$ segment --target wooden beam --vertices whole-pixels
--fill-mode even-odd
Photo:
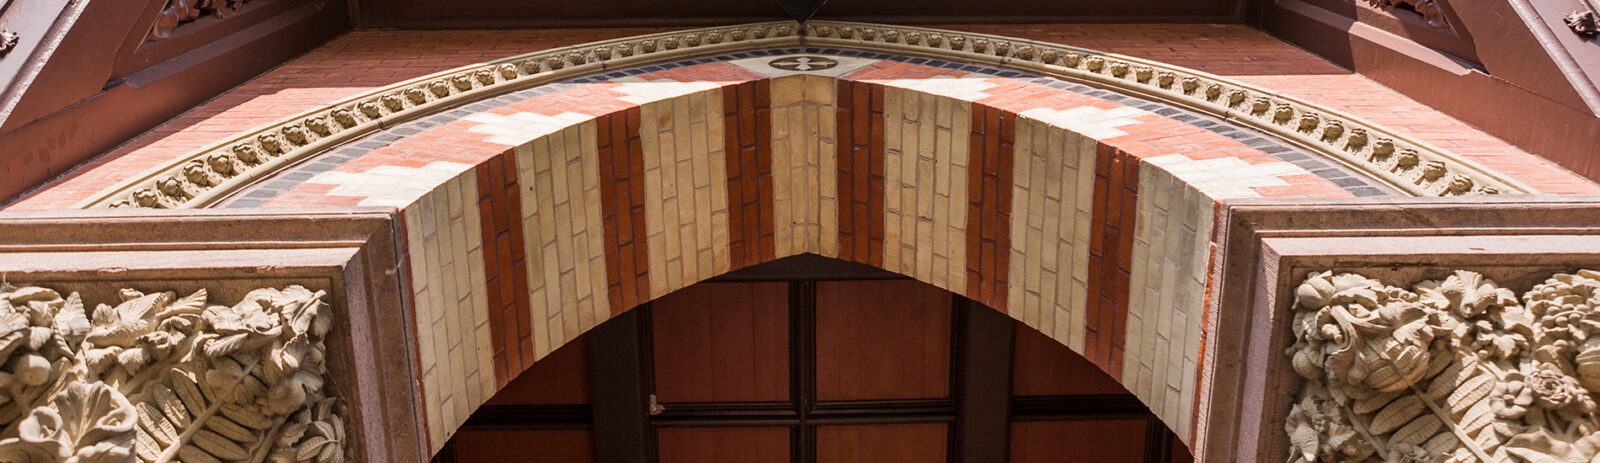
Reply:
[[[956,397],[956,415],[953,444],[956,461],[968,463],[1006,461],[1008,457],[1014,324],[1010,317],[963,297],[956,297],[954,393]]]
[[[588,363],[590,370],[590,384],[594,415],[595,463],[634,463],[652,461],[654,434],[649,422],[649,395],[645,376],[642,328],[644,322],[641,314],[647,310],[643,307],[621,314],[593,329],[588,336]]]

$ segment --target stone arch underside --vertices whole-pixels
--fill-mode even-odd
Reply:
[[[1196,444],[1204,371],[1216,203],[1247,197],[1322,198],[1400,194],[1445,195],[1527,191],[1531,188],[1435,148],[1305,103],[1197,73],[1116,56],[968,34],[868,25],[813,23],[802,49],[791,25],[760,25],[660,37],[577,47],[426,77],[232,139],[83,201],[85,205],[188,207],[394,206],[401,209],[416,337],[418,393],[431,450],[437,450],[476,407],[538,359],[608,318],[652,299],[729,271],[804,253],[873,265],[980,301],[1054,337],[1122,382],[1187,443]],[[493,85],[588,66],[571,78],[509,92]],[[704,52],[632,60],[650,52],[705,46]],[[1066,79],[1117,88],[1117,94]]]
[[[1214,201],[1279,188],[1307,196],[1344,197],[1390,191],[1370,181],[1346,188],[1273,155],[1300,152],[1260,137],[1245,142],[1192,125],[1186,133],[1197,139],[1154,142],[1134,153],[1162,153],[1148,161],[1106,140],[1144,141],[1134,130],[1139,125],[1175,130],[1165,115],[1085,94],[1093,89],[1039,87],[1027,98],[1015,98],[990,79],[1015,79],[982,72],[927,80],[897,76],[943,68],[894,60],[871,59],[845,76],[752,71],[787,54],[693,64],[640,75],[619,75],[586,87],[516,98],[358,155],[340,166],[252,205],[249,191],[222,206],[291,206],[321,200],[401,206],[411,265],[424,408],[433,446],[441,445],[478,404],[537,360],[617,313],[729,271],[804,253],[873,265],[976,299],[1052,336],[1117,378],[1185,439],[1191,439],[1196,412]],[[1015,111],[1007,103],[1046,101],[1054,95],[1067,107]],[[439,171],[433,186],[406,191],[404,178]],[[1230,177],[1192,183],[1176,174],[1225,173]],[[1176,151],[1220,156],[1221,169]]]

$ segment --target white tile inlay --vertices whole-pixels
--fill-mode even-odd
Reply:
[[[1287,162],[1274,162],[1259,164],[1252,164],[1234,157],[1223,157],[1201,160],[1194,160],[1183,154],[1166,155],[1144,158],[1145,162],[1163,169],[1216,200],[1239,198],[1262,197],[1254,188],[1289,185],[1279,177],[1291,175],[1309,174],[1305,169]]]
[[[519,146],[532,140],[555,132],[572,125],[594,118],[595,116],[568,111],[554,116],[525,112],[520,112],[509,115],[503,115],[484,112],[468,115],[461,119],[480,124],[469,128],[468,132],[490,135],[483,141],[510,146]]]
[[[1063,110],[1047,108],[1037,108],[1020,112],[1020,116],[1041,121],[1054,126],[1068,129],[1093,139],[1104,140],[1128,134],[1117,128],[1140,123],[1136,118],[1151,113],[1134,107],[1120,107],[1108,110],[1090,106],[1081,106]]]
[[[339,196],[355,196],[366,197],[357,205],[364,206],[383,206],[404,207],[440,185],[473,167],[467,164],[437,161],[419,168],[400,166],[379,166],[360,173],[335,171],[324,172],[308,180],[308,183],[337,185],[327,194]]]

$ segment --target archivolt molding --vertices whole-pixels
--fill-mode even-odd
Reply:
[[[1412,195],[1435,196],[1533,192],[1528,187],[1453,154],[1363,120],[1312,103],[1190,69],[1081,48],[988,35],[911,27],[810,20],[803,28],[792,22],[782,21],[652,34],[553,49],[477,64],[402,82],[254,129],[196,151],[112,187],[80,203],[79,207],[197,208],[209,206],[249,183],[345,142],[409,120],[503,93],[616,68],[747,49],[824,46],[927,56],[1013,67],[1071,81],[1085,82],[1180,105],[1271,133],[1340,161]]]
[[[343,405],[324,388],[324,337],[334,325],[323,292],[291,286],[252,290],[233,306],[209,305],[205,289],[183,297],[171,292],[147,294],[125,288],[117,305],[100,304],[90,313],[77,292],[64,297],[57,291],[42,287],[0,288],[0,416],[0,461],[152,462],[213,462],[217,461],[338,462],[347,458],[348,438]]]
[[[1600,452],[1600,430],[1594,393],[1600,390],[1600,272],[1585,270],[1572,274],[1556,274],[1517,298],[1513,292],[1473,272],[1460,271],[1441,281],[1423,281],[1406,290],[1353,274],[1313,273],[1297,288],[1292,325],[1294,344],[1287,351],[1295,372],[1305,379],[1285,424],[1292,462],[1339,461],[1430,462],[1592,462]]]

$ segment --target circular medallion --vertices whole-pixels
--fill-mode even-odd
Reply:
[[[835,67],[840,63],[838,61],[830,58],[815,56],[791,56],[777,59],[769,62],[769,65],[775,68],[783,70],[804,72],[811,71],[823,70]]]

